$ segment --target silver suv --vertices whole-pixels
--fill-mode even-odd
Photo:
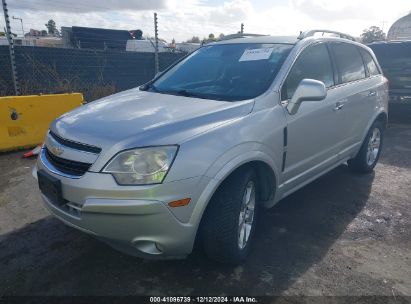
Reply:
[[[110,96],[76,109],[53,121],[33,174],[38,180],[44,203],[51,213],[67,224],[101,239],[123,252],[142,257],[181,257],[190,254],[197,239],[209,257],[222,262],[237,263],[244,259],[249,251],[259,213],[315,179],[343,163],[360,173],[371,172],[379,158],[387,116],[388,86],[372,50],[342,34],[337,37],[319,37],[312,30],[297,37],[246,37],[222,41],[204,46],[186,57],[143,86]]]

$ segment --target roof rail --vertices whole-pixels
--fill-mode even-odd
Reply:
[[[299,39],[301,40],[307,37],[313,36],[317,33],[322,33],[323,36],[326,33],[338,35],[340,38],[349,39],[347,40],[357,41],[356,38],[350,35],[336,31],[326,30],[308,30],[310,31],[301,32],[297,39]]]
[[[245,33],[237,33],[233,34],[230,34],[225,36],[218,40],[220,41],[229,40],[239,38],[255,37],[266,36],[268,35],[259,34]]]

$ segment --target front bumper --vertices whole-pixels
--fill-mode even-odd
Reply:
[[[33,176],[37,177],[37,170],[44,170],[61,181],[63,197],[66,203],[62,205],[58,205],[42,195],[45,205],[50,212],[65,223],[87,233],[104,240],[116,248],[133,255],[146,257],[183,256],[189,254],[192,250],[200,218],[191,216],[201,194],[209,182],[209,178],[202,176],[157,185],[137,186],[119,186],[110,174],[87,172],[80,178],[74,179],[56,174],[45,165],[40,156],[33,171]],[[187,197],[191,198],[190,204],[182,207],[172,208],[168,206],[169,202]]]

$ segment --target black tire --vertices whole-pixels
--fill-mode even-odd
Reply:
[[[384,131],[385,127],[382,121],[378,120],[373,123],[373,124],[369,130],[363,142],[360,150],[355,158],[349,160],[348,163],[349,168],[355,172],[364,174],[372,172],[379,159],[382,149],[383,145]],[[380,143],[379,147],[378,152],[374,160],[370,165],[367,158],[368,147],[370,139],[373,135],[373,133],[376,128],[380,131]]]
[[[202,225],[202,242],[205,252],[210,259],[220,262],[230,264],[238,264],[245,259],[249,252],[256,226],[256,221],[258,217],[258,204],[259,200],[257,178],[255,172],[250,169],[240,169],[224,181],[218,189],[209,203],[204,215],[204,219]],[[239,243],[239,231],[240,213],[244,195],[246,188],[250,181],[254,183],[255,195],[254,214],[248,239],[245,243],[245,246],[241,249]]]

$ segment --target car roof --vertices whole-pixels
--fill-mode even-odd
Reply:
[[[250,37],[244,36],[246,37],[223,40],[216,42],[212,43],[213,45],[226,44],[230,44],[251,43],[272,43],[291,44],[295,44],[300,40],[295,36],[258,36]]]

